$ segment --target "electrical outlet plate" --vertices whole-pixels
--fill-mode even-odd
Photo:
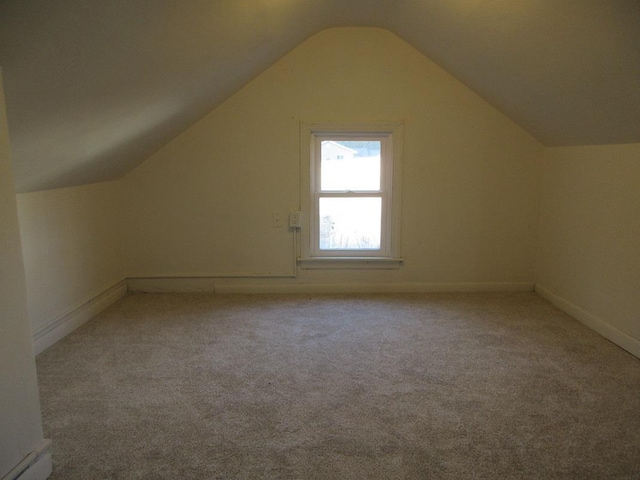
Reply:
[[[294,228],[300,228],[301,226],[301,212],[299,211],[290,211],[289,216],[289,227]]]

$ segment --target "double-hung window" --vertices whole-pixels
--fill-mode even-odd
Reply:
[[[301,233],[302,249],[301,266],[308,268],[397,268],[400,264],[399,252],[400,190],[402,125],[332,125],[302,124],[302,206],[307,218]]]

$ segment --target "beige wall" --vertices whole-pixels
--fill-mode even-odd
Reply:
[[[296,208],[300,205],[299,122],[405,122],[401,255],[407,260],[398,271],[356,272],[301,271],[296,282],[534,282],[537,205],[537,158],[543,147],[524,131],[414,49],[388,31],[365,28],[342,28],[323,31],[302,44],[190,129],[168,144],[125,178],[127,197],[127,258],[130,276],[162,276],[292,272],[292,233],[286,228],[272,228],[272,213]]]
[[[592,326],[608,336],[616,335],[615,331],[606,332],[608,325],[640,342],[640,144],[553,148],[545,149],[543,160],[537,277],[538,284],[560,300],[567,302],[566,308],[576,307],[580,310],[570,312],[578,316],[583,315]]]
[[[0,478],[2,478],[35,449],[42,439],[42,431],[33,346],[31,338],[31,331],[28,320],[25,281],[10,153],[10,148],[1,75],[0,71],[0,389]]]
[[[18,209],[24,254],[30,317],[34,333],[58,317],[76,308],[120,281],[126,276],[122,246],[122,220],[123,200],[121,182],[109,182],[68,188],[28,193],[18,194]]]

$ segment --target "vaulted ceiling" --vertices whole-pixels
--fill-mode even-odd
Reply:
[[[115,179],[126,173],[315,32],[337,26],[375,26],[393,32],[440,65],[547,146],[640,142],[640,0],[155,0],[0,0],[0,63],[3,73],[17,190],[29,191]]]

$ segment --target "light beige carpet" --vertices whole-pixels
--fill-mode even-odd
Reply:
[[[214,478],[371,479],[399,479],[640,478],[640,361],[559,311],[533,293],[506,294],[283,295],[137,294],[128,296],[37,358],[46,438],[53,439],[54,479],[210,479]]]

